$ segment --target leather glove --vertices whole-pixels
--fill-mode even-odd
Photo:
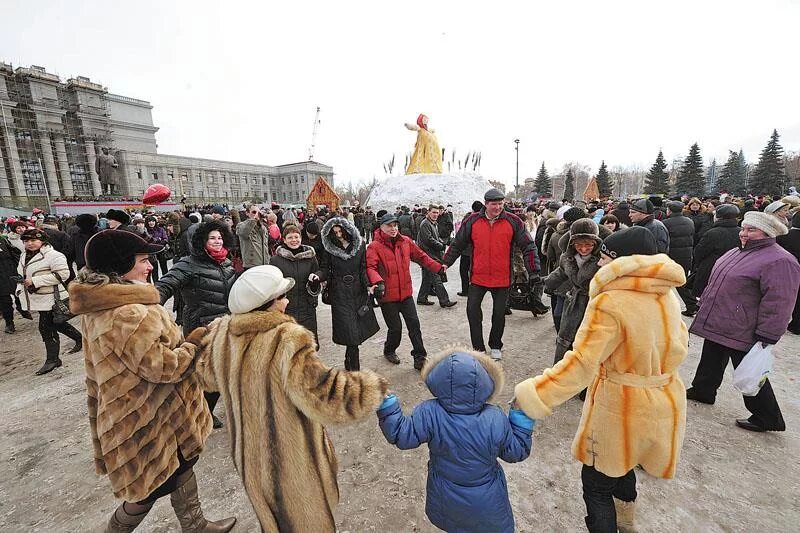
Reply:
[[[196,327],[185,339],[185,342],[192,344],[196,346],[200,347],[203,339],[209,330],[205,327]]]
[[[530,275],[528,281],[529,286],[531,289],[538,285],[542,283],[542,281],[539,275]]]
[[[373,291],[373,295],[376,300],[379,300],[383,298],[385,291],[385,284],[384,282],[381,282],[377,283]]]

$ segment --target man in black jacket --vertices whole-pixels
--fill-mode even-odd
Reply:
[[[796,212],[791,219],[792,226],[787,234],[779,236],[776,238],[777,243],[793,255],[800,261],[800,212]],[[800,335],[800,289],[798,293],[791,321],[787,329],[793,334]]]
[[[47,236],[49,244],[57,251],[63,254],[66,258],[69,270],[69,277],[64,283],[68,283],[75,278],[75,273],[72,265],[74,258],[73,252],[69,237],[65,232],[60,230],[57,217],[52,215],[47,215],[41,228]]]
[[[439,206],[440,214],[438,221],[439,233],[442,241],[446,246],[451,242],[454,224],[452,209],[452,205],[448,204],[445,210],[441,205]]]
[[[424,219],[420,222],[417,243],[421,249],[434,259],[441,262],[444,251],[446,247],[439,235],[437,220],[440,214],[437,206],[430,204]],[[456,305],[458,301],[451,301],[438,273],[434,273],[423,267],[422,272],[422,280],[417,299],[417,305],[434,305],[428,299],[432,287],[438,299],[441,307],[446,308]]]
[[[715,212],[715,221],[711,229],[704,233],[695,247],[693,253],[692,280],[691,284],[693,295],[698,298],[702,295],[710,277],[712,269],[716,261],[728,251],[740,245],[739,234],[740,229],[737,222],[739,211],[738,207],[732,204],[725,204],[718,207]]]
[[[666,204],[670,215],[662,221],[669,233],[669,247],[668,256],[682,267],[687,278],[692,265],[693,250],[695,231],[694,222],[683,214],[684,204],[679,201],[673,201]],[[676,289],[687,309],[682,313],[686,316],[693,316],[697,311],[697,301],[687,284]]]

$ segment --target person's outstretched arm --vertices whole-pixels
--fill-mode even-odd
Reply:
[[[419,447],[423,443],[428,442],[430,438],[430,417],[429,402],[424,402],[416,407],[410,416],[404,416],[397,395],[391,394],[385,398],[377,411],[380,427],[387,441],[401,449],[411,449]]]
[[[532,432],[535,425],[535,421],[527,416],[522,410],[513,408],[509,412],[508,417],[505,421],[505,433],[501,443],[499,456],[503,461],[511,463],[525,460],[530,454],[532,446]]]

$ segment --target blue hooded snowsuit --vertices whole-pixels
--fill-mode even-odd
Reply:
[[[381,429],[388,442],[402,449],[413,449],[427,442],[430,453],[427,485],[426,514],[435,526],[449,532],[514,532],[514,519],[508,496],[505,475],[496,458],[509,462],[523,461],[530,455],[534,422],[521,411],[512,410],[507,418],[500,407],[486,403],[501,391],[503,379],[502,369],[488,357],[478,353],[449,351],[431,359],[423,371],[423,378],[435,398],[419,404],[410,416],[404,416],[396,395],[388,396],[377,412]]]

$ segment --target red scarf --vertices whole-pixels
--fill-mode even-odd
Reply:
[[[226,259],[228,254],[228,250],[223,246],[217,251],[213,250],[206,244],[205,249],[209,256],[218,263],[222,263]]]

